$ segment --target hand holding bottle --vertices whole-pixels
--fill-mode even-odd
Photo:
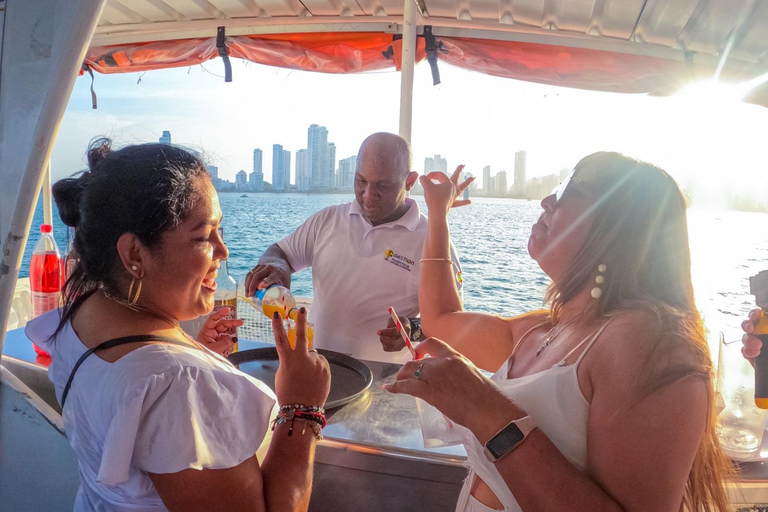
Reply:
[[[742,329],[745,333],[742,338],[743,347],[742,348],[742,354],[752,365],[754,368],[755,360],[760,353],[763,344],[761,340],[754,334],[756,325],[757,325],[760,319],[761,309],[757,308],[749,311],[748,319],[743,321],[741,325]]]
[[[270,286],[276,284],[289,288],[291,281],[291,272],[287,265],[279,261],[271,261],[270,263],[264,264],[259,264],[250,271],[246,276],[244,284],[244,290],[247,296],[252,296],[256,293],[258,289],[271,287]]]

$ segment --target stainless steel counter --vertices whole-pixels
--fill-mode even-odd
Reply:
[[[382,384],[393,380],[399,365],[366,361],[374,376],[372,387],[356,400],[337,409],[328,411],[328,425],[324,431],[325,439],[319,443],[316,454],[314,483],[310,511],[315,512],[393,512],[402,510],[437,511],[453,511],[466,471],[462,466],[465,455],[463,447],[424,449],[414,398],[406,395],[394,395],[380,389]],[[7,333],[2,363],[57,408],[51,386],[46,377],[45,360],[37,357],[21,329]],[[731,502],[739,505],[768,503],[768,462],[756,461],[740,463],[739,488],[731,490]],[[270,344],[241,340],[241,349],[266,347]],[[764,446],[768,451],[768,435]]]

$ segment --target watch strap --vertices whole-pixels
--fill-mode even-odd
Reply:
[[[409,339],[414,342],[421,340],[422,334],[421,323],[419,318],[409,318],[410,330]]]
[[[537,428],[536,424],[530,416],[525,417],[514,420],[501,429],[485,443],[484,450],[486,457],[492,462],[496,462],[515,448],[527,438],[531,431]]]

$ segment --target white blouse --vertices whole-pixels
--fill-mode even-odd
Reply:
[[[73,379],[63,414],[64,429],[77,458],[81,485],[75,503],[75,511],[166,511],[165,507],[146,473],[173,473],[188,469],[219,469],[237,466],[254,455],[267,434],[271,411],[276,402],[274,394],[265,384],[239,371],[224,359],[212,352],[170,344],[150,344],[135,349],[111,364],[94,354],[83,362]],[[49,339],[59,322],[59,310],[45,314],[29,323],[26,329],[27,337],[52,355],[49,375],[59,400],[74,365],[86,350],[69,322],[54,340]]]

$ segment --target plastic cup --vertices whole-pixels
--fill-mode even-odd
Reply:
[[[288,339],[290,347],[294,350],[296,343],[296,328],[294,323],[292,322],[287,332]],[[313,348],[314,324],[307,321],[306,328],[308,344],[308,348]]]
[[[737,457],[752,454],[760,450],[765,430],[768,411],[757,407],[754,401],[754,370],[741,354],[741,340],[725,343],[723,334],[721,332],[718,355],[717,390],[723,409],[718,417],[717,433],[722,446],[727,454]]]
[[[433,406],[416,397],[416,405],[421,427],[423,440],[425,448],[434,448],[462,444],[463,438],[456,425]]]

